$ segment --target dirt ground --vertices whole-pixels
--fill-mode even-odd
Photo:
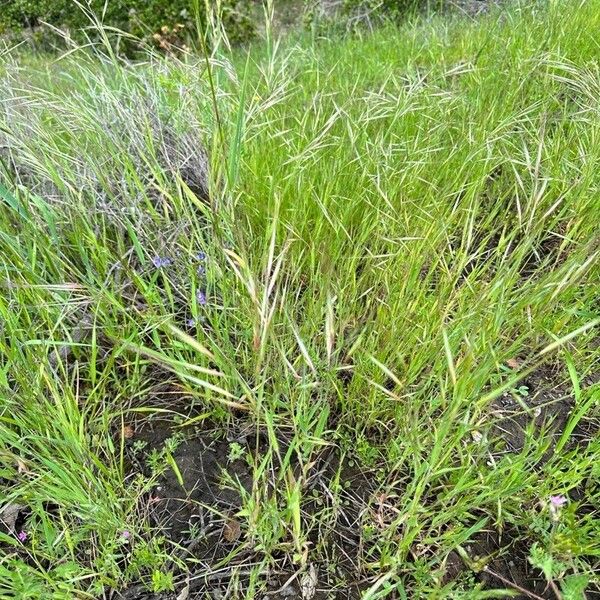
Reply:
[[[244,573],[244,566],[255,559],[252,549],[243,545],[243,533],[235,516],[241,507],[240,490],[250,491],[252,484],[252,471],[245,460],[231,456],[232,443],[243,450],[240,454],[260,452],[261,440],[256,445],[256,432],[249,424],[225,435],[222,430],[202,428],[181,440],[172,453],[180,473],[167,469],[145,501],[145,509],[153,526],[177,545],[181,558],[192,557],[206,567],[199,576],[192,574],[188,580],[181,579],[176,592],[169,594],[151,594],[139,585],[109,595],[114,600],[166,600],[217,599],[231,597],[228,585],[232,566]],[[333,600],[358,598],[370,584],[358,573],[361,511],[371,502],[375,491],[371,476],[342,464],[343,476],[347,482],[345,499],[349,508],[343,512],[339,522],[327,539],[328,547],[322,556],[331,556],[337,566],[333,573],[324,559],[322,564],[311,564],[301,573],[281,557],[281,566],[266,573],[264,600],[295,599]],[[527,427],[534,423],[537,431],[547,431],[555,440],[560,435],[569,417],[574,401],[566,385],[556,385],[557,373],[549,368],[541,368],[521,382],[519,395],[514,390],[499,397],[490,408],[494,436],[499,439],[498,454],[519,452],[523,449]],[[515,598],[530,598],[533,593],[539,598],[556,600],[541,576],[527,563],[528,548],[511,541],[520,537],[517,532],[482,532],[465,548],[471,557],[493,557],[485,569],[474,576],[490,588],[508,587],[507,580],[528,592]],[[154,450],[159,451],[178,430],[172,423],[159,420],[130,425],[133,435],[126,441],[130,472],[148,472],[148,458]],[[339,468],[339,457],[334,450],[328,450],[315,464],[315,474],[327,484]],[[456,552],[451,552],[446,559],[444,581],[449,582],[469,570]],[[590,435],[592,424],[586,422],[575,431],[572,442],[585,444]],[[224,570],[213,567],[237,548],[238,553]],[[237,481],[237,490],[228,482]],[[142,453],[134,450],[143,446]]]
[[[189,583],[183,583],[178,592],[167,594],[151,594],[140,585],[111,594],[113,600],[174,600],[229,597],[228,580],[233,565],[243,572],[243,566],[254,557],[251,549],[243,549],[221,574],[212,568],[244,542],[239,524],[234,515],[241,509],[241,493],[226,481],[236,480],[241,488],[250,491],[252,484],[251,467],[242,459],[231,460],[230,450],[233,443],[246,452],[256,452],[255,433],[242,429],[223,438],[220,431],[203,429],[182,441],[172,453],[184,486],[173,469],[167,469],[145,502],[145,509],[157,533],[165,535],[180,548],[179,555],[207,564],[206,577],[191,577]],[[358,514],[350,508],[343,515],[338,529],[332,533],[330,553],[336,554],[337,572],[333,573],[323,565],[309,564],[303,573],[297,570],[282,557],[282,567],[265,574],[266,589],[265,599],[304,599],[309,597],[315,600],[360,598],[361,583],[357,582],[352,563],[344,547],[348,543],[357,544]],[[130,471],[148,473],[147,460],[154,450],[159,451],[178,429],[165,421],[153,421],[140,426],[127,426],[133,434],[127,442]],[[348,501],[358,507],[355,494],[368,495],[367,478],[347,468],[346,474]],[[315,468],[322,478],[332,477],[337,459],[332,455],[325,457]],[[133,449],[143,445],[142,453]]]

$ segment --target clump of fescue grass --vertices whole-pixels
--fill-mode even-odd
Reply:
[[[24,519],[0,535],[5,551],[0,567],[2,597],[91,597],[140,579],[155,590],[170,587],[170,573],[212,568],[184,562],[178,549],[151,531],[143,503],[156,480],[127,473],[121,427],[137,415],[170,414],[190,430],[205,419],[231,429],[243,420],[268,439],[267,448],[250,456],[255,484],[243,493],[240,546],[251,558],[218,566],[247,573],[239,593],[251,598],[276,562],[292,573],[340,556],[331,547],[331,532],[354,517],[356,547],[346,548],[366,597],[500,598],[504,592],[482,591],[477,576],[495,556],[476,557],[468,548],[482,535],[511,531],[495,554],[519,547],[518,560],[526,562],[527,551],[565,600],[575,584],[598,585],[598,491],[592,486],[600,446],[596,430],[598,389],[597,318],[599,181],[597,32],[600,7],[596,0],[566,9],[562,2],[511,11],[474,21],[432,20],[343,40],[315,40],[253,48],[247,56],[214,54],[209,61],[212,86],[204,60],[153,60],[133,66],[79,52],[57,62],[4,60],[0,114],[2,293],[0,297],[3,402],[0,435],[4,507],[19,506]],[[572,399],[573,408],[558,438],[529,426],[522,450],[506,448],[493,400],[542,367],[554,369],[554,385]],[[344,488],[342,466],[333,478],[314,477],[319,457],[333,447],[370,476],[366,498]],[[460,554],[466,570],[453,582],[443,575],[449,554]],[[567,507],[551,513],[550,495],[571,495]],[[177,390],[185,405],[160,400],[163,387]],[[590,434],[576,446],[570,438],[585,423]],[[18,542],[17,525],[29,536]]]

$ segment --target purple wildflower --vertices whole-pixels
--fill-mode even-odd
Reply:
[[[197,269],[197,273],[200,277],[201,276],[205,275],[206,271],[206,269],[204,265],[199,265]]]
[[[191,328],[195,327],[196,325],[196,319],[192,318],[189,318],[186,322],[187,326]]]
[[[168,257],[161,257],[157,255],[157,256],[153,257],[152,260],[153,265],[158,269],[159,268],[168,267],[172,264],[172,260]]]
[[[550,497],[550,503],[549,507],[552,520],[556,522],[560,520],[561,507],[567,503],[567,498],[563,495],[554,495]]]
[[[202,290],[198,290],[196,294],[196,298],[198,303],[201,305],[205,305],[207,302],[206,293]]]
[[[121,539],[125,541],[127,541],[130,539],[131,535],[131,534],[128,530],[124,530],[121,534]]]
[[[24,543],[27,539],[28,536],[27,532],[23,531],[21,531],[17,534],[17,538],[20,542]]]
[[[206,260],[206,256],[205,252],[201,251],[195,257],[198,261],[202,261]]]

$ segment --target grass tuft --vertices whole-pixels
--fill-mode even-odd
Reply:
[[[251,598],[290,592],[302,598],[592,598],[599,588],[600,547],[598,330],[600,136],[598,45],[600,2],[557,2],[516,5],[480,18],[434,17],[343,39],[291,37],[231,53],[220,43],[211,55],[124,63],[113,53],[74,48],[59,60],[7,50],[0,66],[0,481],[0,598],[102,598],[119,589],[125,598],[168,592],[179,598],[220,590],[227,598]]]

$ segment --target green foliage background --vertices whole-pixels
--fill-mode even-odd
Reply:
[[[201,21],[205,20],[206,9],[204,0],[135,0],[84,0],[81,4],[85,10],[78,6],[74,0],[5,0],[0,15],[0,33],[18,33],[26,29],[33,30],[43,23],[67,30],[74,38],[81,37],[81,30],[91,24],[86,11],[99,16],[103,24],[123,30],[145,40],[151,39],[152,35],[165,27],[171,29],[178,24],[184,25],[183,32],[195,32],[197,10]],[[246,41],[254,36],[254,25],[250,15],[252,2],[237,0],[223,0],[220,6],[222,21],[230,39],[234,43]]]
[[[398,23],[410,16],[423,11],[432,12],[444,8],[448,0],[344,0],[339,4],[331,6],[324,0],[305,0],[305,7],[304,19],[307,26],[319,29],[324,33],[342,32],[356,30],[364,27],[381,25],[387,22]]]

